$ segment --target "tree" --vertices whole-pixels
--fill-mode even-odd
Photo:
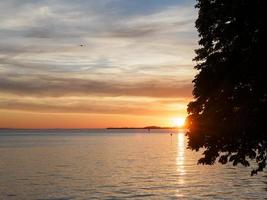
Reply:
[[[252,175],[264,169],[266,165],[267,151],[267,137],[265,133],[267,122],[267,79],[264,68],[265,68],[266,28],[266,13],[264,0],[198,0],[196,7],[199,11],[196,27],[198,30],[200,39],[199,42],[200,48],[196,50],[196,64],[195,69],[200,70],[193,81],[194,85],[193,94],[194,100],[188,104],[188,115],[187,120],[188,130],[187,134],[189,139],[188,145],[190,149],[198,151],[199,149],[204,148],[203,156],[199,161],[200,164],[213,164],[217,161],[223,164],[231,161],[234,165],[241,164],[245,166],[249,166],[252,160],[256,160],[257,166],[251,173]]]

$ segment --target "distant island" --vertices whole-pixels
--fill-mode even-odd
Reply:
[[[106,129],[178,129],[178,127],[167,127],[153,126],[147,126],[145,127],[109,127]]]

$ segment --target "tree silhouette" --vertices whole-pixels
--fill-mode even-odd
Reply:
[[[233,165],[241,164],[248,167],[253,159],[258,165],[251,173],[252,175],[264,169],[266,165],[267,145],[267,137],[265,133],[267,123],[267,79],[264,68],[265,68],[266,28],[266,13],[264,0],[198,0],[196,6],[199,10],[199,14],[196,23],[200,38],[199,42],[200,48],[196,50],[196,54],[195,60],[197,63],[195,67],[199,72],[193,81],[194,85],[193,96],[194,94],[194,100],[188,104],[188,111],[189,115],[187,119],[189,144],[189,148],[197,151],[201,148],[205,149],[203,156],[199,161],[200,164],[214,164],[217,160],[221,163],[233,162]]]

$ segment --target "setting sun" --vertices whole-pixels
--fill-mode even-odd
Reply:
[[[175,118],[171,119],[171,124],[176,127],[183,127],[185,124],[185,118],[181,117],[177,118]]]

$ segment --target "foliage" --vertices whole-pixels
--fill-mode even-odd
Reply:
[[[266,43],[265,39],[266,33],[265,28],[266,8],[263,0],[199,0],[195,8],[198,8],[199,14],[196,24],[200,38],[199,42],[200,48],[196,50],[196,55],[195,60],[197,63],[195,67],[199,72],[193,81],[194,85],[193,96],[194,94],[194,100],[188,104],[188,111],[189,115],[187,119],[189,143],[189,148],[197,151],[201,148],[205,149],[203,156],[198,162],[202,164],[213,164],[218,160],[222,165],[232,161],[233,165],[241,164],[248,167],[253,159],[258,163],[257,168],[252,171],[252,175],[264,169],[266,165],[267,145],[267,138],[265,132],[265,127],[267,112],[266,106],[267,100],[267,78],[265,74],[265,49]]]

